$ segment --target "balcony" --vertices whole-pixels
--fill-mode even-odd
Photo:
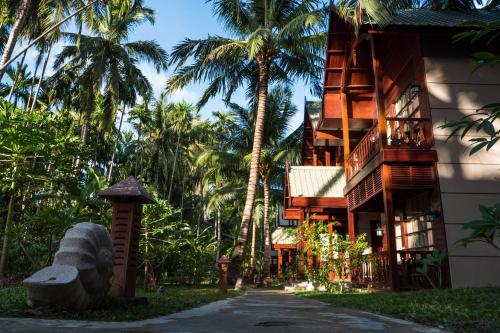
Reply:
[[[373,254],[367,255],[367,260],[358,267],[352,271],[352,281],[359,286],[367,286],[378,289],[383,289],[389,287],[389,260],[387,252],[378,252]],[[397,258],[397,264],[396,268],[399,281],[398,284],[402,289],[409,290],[413,290],[432,287],[427,278],[417,272],[417,267],[419,267],[422,259],[432,254],[431,251],[400,250],[396,252]],[[439,277],[439,271],[432,266],[428,274],[434,283],[438,283]]]
[[[346,163],[346,176],[348,181],[354,177],[359,171],[379,153],[384,150],[426,150],[432,147],[433,141],[431,131],[431,122],[429,118],[420,118],[386,117],[385,126],[382,128],[377,122],[366,134],[351,153]],[[386,131],[387,135],[383,135]]]

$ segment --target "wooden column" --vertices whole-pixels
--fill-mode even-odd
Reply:
[[[331,166],[331,155],[329,147],[326,147],[325,152],[325,166]]]
[[[356,235],[355,234],[355,218],[354,213],[348,211],[347,213],[348,221],[348,231],[349,239],[352,241],[354,241]]]
[[[348,122],[349,116],[348,117],[347,95],[345,92],[341,92],[340,97],[341,101],[342,121],[343,148],[344,165],[346,170],[349,169],[348,160],[350,153],[350,147],[349,126]]]
[[[111,287],[111,294],[116,297],[133,298],[135,295],[137,264],[137,256],[141,224],[142,210],[142,204],[157,203],[132,176],[123,181],[112,186],[98,195],[113,202],[113,211],[111,227],[111,237],[113,241],[114,249],[114,258],[113,275]]]
[[[281,279],[282,277],[282,267],[283,261],[282,254],[282,250],[279,246],[277,249],[278,257],[278,278]]]
[[[303,250],[304,244],[302,241],[299,245],[299,251],[300,249],[299,256],[299,269],[298,269],[300,274],[304,274],[305,270],[305,264],[306,266],[305,260],[305,256]],[[305,221],[305,213],[303,208],[300,209],[299,228]],[[302,239],[302,235],[299,235],[299,239]]]
[[[398,290],[399,285],[399,281],[397,269],[396,241],[395,230],[395,223],[393,201],[392,181],[391,172],[391,167],[387,165],[382,165],[382,179],[384,207],[384,214],[382,214],[382,222],[384,229],[384,235],[385,243],[384,245],[388,253],[389,273],[388,279],[390,290]]]
[[[328,252],[327,265],[329,265],[328,262],[332,259],[334,255],[333,250],[333,242],[332,238],[333,234],[333,222],[329,222],[328,224],[329,246]],[[329,272],[329,280],[332,281],[335,279],[335,275],[333,269],[334,268],[330,266],[329,268],[328,266]]]
[[[379,59],[378,59],[375,47],[374,37],[371,33],[370,37],[370,41],[372,57],[372,63],[374,76],[375,86],[375,95],[377,114],[377,118],[379,130],[379,135],[381,142],[381,148],[385,147],[387,142],[387,126],[385,110],[383,84],[382,79],[383,75]]]

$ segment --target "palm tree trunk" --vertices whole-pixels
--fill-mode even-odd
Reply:
[[[31,101],[31,97],[32,97],[35,85],[36,77],[41,60],[42,59],[43,51],[40,51],[37,57],[35,66],[35,70],[33,74],[30,91],[28,98],[28,100],[24,108],[26,112],[30,109],[29,108]]]
[[[251,284],[254,282],[255,266],[255,262],[256,262],[255,258],[256,246],[256,233],[257,221],[253,218],[252,225],[252,232],[251,245],[250,258],[248,274],[248,278]]]
[[[247,190],[247,194],[238,236],[231,260],[230,271],[230,275],[233,280],[237,279],[234,289],[238,290],[242,288],[241,268],[243,260],[245,248],[247,244],[248,228],[252,217],[252,213],[255,199],[259,172],[259,159],[261,150],[264,127],[264,122],[268,93],[268,64],[259,63],[259,82],[258,103],[255,129],[253,141],[252,156]]]
[[[125,105],[123,105],[123,107],[122,114],[121,114],[119,126],[117,136],[114,147],[112,157],[110,162],[110,166],[107,180],[108,182],[109,183],[111,179],[113,167],[113,165],[116,153],[122,126],[125,112]]]
[[[221,215],[220,210],[221,209],[217,210],[216,225],[216,230],[217,248],[217,260],[220,256],[221,244]]]
[[[24,52],[24,53],[18,68],[17,69],[15,79],[10,90],[8,97],[8,100],[10,103],[11,99],[11,98],[15,89],[15,87],[18,81],[23,68],[27,52]],[[16,102],[17,102],[17,98],[16,97]],[[17,107],[17,103],[14,104],[16,104]]]
[[[11,57],[9,56],[4,63],[3,58],[0,64],[0,82],[2,77],[2,76],[6,69],[8,65],[9,65],[23,53],[37,43],[47,35],[54,30],[69,20],[73,17],[79,14],[85,10],[99,1],[100,0],[93,0],[95,1],[90,1],[72,14],[63,19],[49,28],[45,30],[42,34],[37,37],[21,50],[15,56]],[[30,2],[30,0],[24,0],[24,2]],[[22,13],[25,15],[26,17],[26,13]],[[10,36],[9,39],[10,41]],[[17,36],[16,39],[17,41]],[[11,52],[12,54],[12,49]],[[5,51],[4,54],[5,56]]]
[[[41,86],[46,70],[50,56],[53,45],[53,43],[50,43],[42,69],[41,75],[39,79],[37,87],[32,104],[31,105],[30,112],[32,112],[36,104],[41,87]]]
[[[81,132],[82,148],[86,145],[88,137],[88,133],[90,122],[90,113],[86,112],[83,119],[81,127]],[[78,154],[75,159],[75,168],[77,168],[80,163],[81,158],[82,157]]]
[[[0,260],[0,280],[4,278],[7,264],[9,249],[10,235],[9,227],[12,221],[13,211],[13,203],[14,205],[16,187],[15,180],[16,172],[17,168],[14,168],[13,175],[13,179],[11,185],[11,195],[9,200],[7,213],[7,217],[4,228],[4,234],[3,239],[2,250]]]
[[[264,255],[263,280],[265,285],[270,278],[270,270],[271,258],[270,256],[272,240],[271,239],[271,234],[269,218],[269,213],[270,191],[269,178],[265,177],[263,180],[264,200],[264,208],[263,225],[264,247]]]
[[[178,133],[177,141],[176,146],[174,157],[173,167],[170,181],[169,190],[167,200],[170,204],[171,193],[172,193],[173,182],[176,166],[177,161],[178,153],[180,142],[181,133]]]
[[[29,12],[29,8],[31,4],[31,0],[23,0],[20,6],[18,16],[10,32],[0,63],[0,83],[6,70],[6,64],[10,59],[20,33],[23,27]]]

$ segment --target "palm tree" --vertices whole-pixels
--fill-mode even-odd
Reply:
[[[167,82],[167,91],[171,93],[194,81],[208,81],[209,85],[200,101],[201,106],[210,98],[221,92],[228,101],[236,89],[245,85],[249,94],[257,96],[258,104],[247,193],[239,234],[231,261],[231,277],[238,278],[236,289],[241,287],[241,266],[254,204],[259,171],[259,158],[263,136],[265,114],[269,85],[275,83],[289,83],[295,78],[305,79],[319,92],[323,66],[323,55],[325,43],[326,10],[321,7],[322,1],[314,0],[295,1],[289,0],[211,0],[215,12],[224,23],[226,28],[235,38],[228,38],[217,36],[211,36],[203,40],[194,40],[186,39],[175,47],[171,55],[171,63],[177,65],[174,75]],[[190,58],[195,59],[193,64],[185,64]]]
[[[65,80],[68,74],[75,78],[68,89],[72,90],[75,86],[81,107],[80,111],[85,115],[82,127],[82,142],[86,143],[91,111],[99,91],[104,86],[105,106],[105,112],[102,125],[105,129],[109,129],[110,125],[115,119],[119,104],[130,106],[134,105],[137,95],[146,96],[151,90],[150,83],[137,66],[139,61],[146,61],[152,63],[158,72],[167,68],[167,54],[155,41],[139,41],[129,42],[128,38],[132,28],[145,22],[154,23],[154,10],[144,7],[141,0],[136,0],[123,10],[121,1],[113,1],[106,6],[102,17],[93,18],[97,21],[89,28],[92,35],[81,35],[77,33],[64,33],[63,37],[73,44],[64,47],[62,51],[55,59],[54,66],[57,70],[52,81]]]
[[[5,44],[5,45],[2,57],[0,61],[0,83],[7,68],[3,68],[11,56],[20,34],[30,13],[31,0],[22,0],[17,9],[17,17],[10,31],[8,39]],[[3,8],[8,8],[13,5],[14,1],[2,0],[0,4]],[[14,10],[10,14],[14,17]]]

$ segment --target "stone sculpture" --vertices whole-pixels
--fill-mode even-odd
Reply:
[[[100,300],[108,293],[110,286],[113,269],[113,244],[108,231],[104,226],[91,223],[79,223],[67,231],[60,243],[60,247],[55,256],[53,265],[42,269],[23,281],[28,290],[28,301],[31,306],[44,305],[56,305],[71,309],[80,310],[86,309]]]

